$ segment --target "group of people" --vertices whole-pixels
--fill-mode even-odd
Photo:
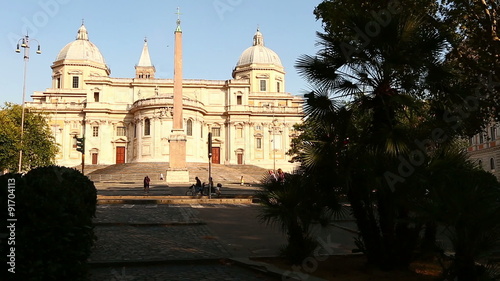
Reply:
[[[209,178],[208,186],[206,182],[204,182],[202,183],[200,179],[197,177],[195,177],[195,179],[196,183],[192,186],[195,188],[196,188],[196,193],[201,193],[199,194],[204,195],[204,191],[206,187],[207,187],[211,188],[210,193],[215,193],[219,196],[221,192],[220,189],[222,186],[221,182],[220,184],[219,182],[215,187],[214,185],[212,177]]]
[[[196,182],[192,187],[196,189],[196,193],[200,193],[200,194],[204,195],[204,191],[207,186],[208,185],[204,182],[202,183],[200,179],[198,177],[194,177]],[[215,193],[218,195],[222,194],[221,193],[220,188],[221,190],[222,185],[223,184],[219,183],[215,186],[214,185],[212,177],[210,177],[209,180],[208,186],[212,187],[211,193]],[[143,181],[144,187],[144,192],[149,194],[149,190],[151,179],[147,176],[146,175]],[[163,180],[163,174],[160,174],[160,180]]]
[[[279,168],[275,174],[274,170],[269,170],[270,180],[273,182],[284,183],[285,179],[285,174],[281,168]]]

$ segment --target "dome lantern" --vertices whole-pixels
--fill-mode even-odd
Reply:
[[[272,50],[264,46],[264,42],[263,35],[258,28],[253,37],[253,45],[245,50],[241,55],[237,63],[236,68],[241,67],[248,65],[254,64],[265,65],[270,65],[281,68],[283,67],[280,59],[278,55]]]

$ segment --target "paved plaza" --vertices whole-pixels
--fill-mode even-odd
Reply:
[[[286,242],[286,238],[278,229],[261,223],[258,218],[260,206],[254,203],[240,204],[202,204],[198,203],[188,204],[165,204],[145,203],[143,199],[139,204],[98,204],[95,221],[95,233],[98,239],[95,244],[89,262],[91,266],[91,280],[99,281],[112,280],[268,280],[282,280],[280,274],[284,271],[274,268],[263,272],[249,268],[250,257],[270,257],[278,255],[280,247]],[[335,254],[350,253],[354,246],[352,238],[354,234],[337,227],[323,229],[318,227],[314,233],[325,241],[336,240],[329,244]],[[143,198],[145,195],[141,187],[129,184],[118,186],[110,184],[98,184],[98,196],[137,196]],[[148,196],[179,196],[185,192],[188,186],[169,187],[165,185],[153,185]],[[235,185],[223,188],[223,193],[227,196],[251,196],[258,188]],[[336,239],[331,239],[332,234]]]
[[[192,205],[160,205],[152,204],[126,205],[98,205],[95,234],[99,237],[89,261],[92,266],[92,280],[278,280],[274,277],[247,269],[228,260],[232,256],[205,223],[197,216],[201,209],[209,209],[213,215],[220,208],[234,209],[255,209],[256,206],[244,205],[233,205],[229,206],[219,205],[208,206]],[[281,234],[269,230],[278,236]]]

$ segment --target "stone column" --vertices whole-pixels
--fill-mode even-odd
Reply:
[[[189,183],[189,174],[186,163],[186,135],[183,126],[183,118],[182,114],[183,108],[182,69],[182,32],[180,26],[180,18],[177,21],[177,27],[175,31],[174,70],[174,94],[173,117],[173,128],[169,140],[170,159],[169,163],[169,167],[166,172],[166,179],[167,183]]]

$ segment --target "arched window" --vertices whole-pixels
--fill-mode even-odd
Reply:
[[[193,134],[193,121],[190,119],[188,119],[186,123],[186,133],[188,136],[192,136]]]
[[[479,167],[482,168],[483,168],[482,164],[482,160],[479,160],[478,163]]]
[[[495,169],[495,162],[493,158],[490,158],[490,169],[493,170]]]
[[[144,134],[145,136],[149,136],[150,134],[150,119],[146,118],[144,121]]]

